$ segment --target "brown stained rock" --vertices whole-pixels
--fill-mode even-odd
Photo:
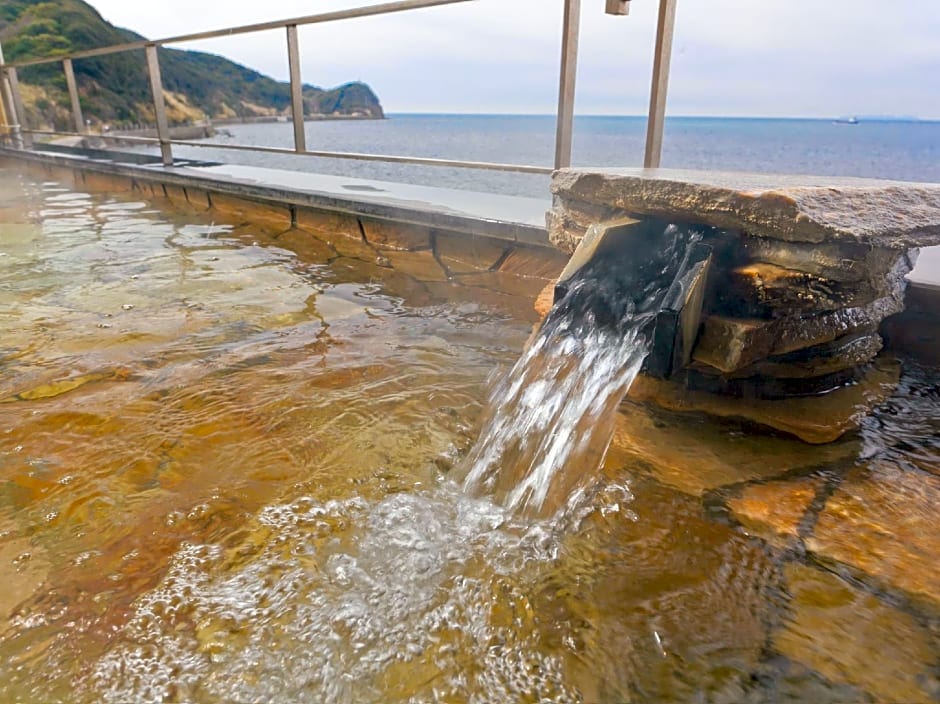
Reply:
[[[484,237],[469,235],[437,233],[434,241],[435,249],[438,256],[445,264],[452,273],[465,273],[477,271],[488,271],[495,267],[505,255],[508,247],[511,243]]]
[[[417,251],[431,249],[431,228],[415,225],[383,221],[362,219],[361,223],[366,241],[375,248],[381,250]]]
[[[746,308],[753,314],[774,318],[792,315],[836,310],[840,308],[868,304],[875,298],[874,292],[854,290],[833,280],[805,272],[765,263],[754,263],[732,269],[727,274],[727,285],[721,293],[721,300],[730,302],[743,301]]]
[[[170,184],[164,184],[163,189],[166,197],[176,205],[185,208],[191,207],[185,190],[181,187]]]
[[[728,378],[739,378],[758,377],[778,379],[795,379],[821,377],[865,364],[875,358],[884,345],[880,334],[869,332],[864,332],[847,335],[831,342],[779,356],[774,356],[733,373]]]
[[[874,248],[870,252],[858,254],[869,266],[855,280],[845,281],[845,277],[833,278],[798,268],[760,261],[753,261],[731,269],[717,292],[717,298],[723,308],[740,316],[752,315],[764,318],[777,318],[792,315],[807,315],[847,308],[865,307],[880,298],[889,297],[901,299],[906,285],[905,277],[911,270],[916,259],[916,251],[912,254],[903,251]],[[746,237],[741,239],[743,246],[756,239]],[[791,243],[779,243],[783,248],[798,246]],[[844,249],[860,249],[853,245]]]
[[[574,252],[588,228],[595,223],[603,222],[615,217],[623,217],[623,213],[618,213],[616,209],[611,207],[584,202],[578,202],[567,200],[565,207],[555,207],[547,212],[546,221],[550,243],[563,252],[570,253]]]
[[[557,197],[551,222],[571,220],[563,205],[569,200],[617,209],[630,214],[647,214],[747,232],[752,235],[788,241],[824,243],[839,242],[864,243],[898,249],[940,244],[940,185],[842,178],[656,169],[612,169],[588,171],[566,169],[554,172],[551,190]]]
[[[807,548],[823,560],[845,564],[885,587],[901,590],[919,601],[940,610],[940,580],[937,576],[937,566],[940,562],[940,531],[937,520],[937,510],[940,505],[940,477],[882,463],[870,468],[853,470],[828,502],[820,515],[813,535],[806,540]]]
[[[531,301],[536,298],[546,285],[546,279],[514,275],[500,271],[489,272],[458,274],[453,277],[454,281],[466,286],[486,288],[516,296],[523,297]]]
[[[297,255],[300,260],[307,263],[325,263],[337,256],[335,250],[322,239],[307,231],[294,228],[276,236],[275,241],[276,245],[290,250]]]
[[[741,495],[728,500],[727,504],[733,516],[751,533],[773,544],[784,547],[793,543],[798,537],[799,526],[816,496],[821,484],[821,479],[813,477],[802,477],[796,479],[749,485],[742,491]]]
[[[570,626],[549,631],[543,635],[554,641],[552,648],[572,648],[583,671],[583,679],[598,689],[582,691],[585,702],[694,702],[707,692],[707,701],[746,702],[747,675],[757,669],[769,636],[770,602],[767,594],[778,586],[778,578],[767,550],[735,529],[710,519],[699,500],[653,481],[638,478],[629,482],[633,498],[615,513],[591,512],[578,535],[603,536],[603,540],[578,538],[568,547],[575,558],[559,568],[574,570],[563,579],[546,579],[535,596],[535,609],[544,622]],[[577,644],[562,642],[562,635],[573,634]],[[636,520],[624,520],[627,509],[636,516]]]
[[[629,391],[629,398],[638,401],[649,401],[669,410],[685,412],[702,412],[714,416],[742,419],[794,435],[807,443],[820,444],[833,442],[849,431],[857,429],[859,422],[876,405],[888,397],[896,385],[900,374],[900,365],[895,361],[884,359],[877,361],[871,370],[858,382],[820,396],[768,400],[730,397],[689,389],[674,381],[658,380],[645,376],[638,377]]]
[[[330,236],[318,233],[323,236],[328,245],[332,247],[340,256],[360,259],[374,264],[379,254],[377,250],[372,247],[359,237],[348,237],[341,235],[335,235]]]
[[[289,207],[285,205],[278,205],[220,193],[211,193],[211,210],[217,210],[230,216],[242,217],[252,222],[261,221],[272,225],[280,229],[285,230],[291,228],[291,215]],[[159,194],[162,196],[162,189]]]
[[[332,239],[338,236],[346,239],[361,240],[361,234],[357,218],[347,214],[301,207],[297,207],[295,211],[297,228],[309,231]]]
[[[873,286],[878,286],[897,264],[900,258],[906,258],[906,254],[895,249],[845,243],[809,243],[787,242],[767,237],[756,237],[742,236],[740,240],[740,251],[742,258],[749,262],[772,264],[780,267],[804,272],[823,278],[842,283],[853,283],[866,282]]]
[[[15,527],[5,521],[0,523],[0,567],[4,575],[4,586],[0,593],[0,622],[6,627],[10,618],[21,604],[40,589],[47,579],[50,567],[44,550],[25,537],[14,537]]]
[[[128,192],[132,191],[132,180],[121,176],[99,173],[92,171],[82,171],[83,186],[88,190],[107,193]],[[164,194],[160,184],[154,184],[155,188],[155,194],[162,198]]]
[[[814,670],[833,682],[849,684],[869,692],[877,701],[913,704],[933,702],[932,693],[936,691],[934,639],[909,615],[885,604],[872,595],[855,589],[833,575],[804,565],[789,563],[784,570],[790,596],[790,616],[783,628],[773,635],[773,647],[783,655]]]
[[[417,251],[400,251],[388,249],[383,251],[383,256],[387,258],[394,270],[407,275],[419,281],[448,281],[448,275],[441,267],[431,250]]]
[[[192,208],[198,211],[203,211],[209,209],[210,205],[208,192],[198,188],[192,187],[187,187],[186,190],[187,199]]]
[[[833,341],[854,331],[874,329],[886,317],[904,310],[903,298],[898,295],[881,298],[868,305],[829,312],[807,317],[797,316],[768,320],[711,315],[706,317],[693,354],[695,361],[711,366],[725,373],[733,373],[769,357],[788,353]]]
[[[498,272],[522,277],[540,279],[544,281],[556,281],[568,260],[567,256],[550,248],[516,247],[506,258],[499,267]]]
[[[832,464],[854,456],[859,448],[856,442],[848,441],[822,446],[811,446],[792,438],[763,436],[745,432],[720,420],[694,415],[672,413],[629,400],[622,404],[617,418],[614,438],[609,454],[611,460],[622,465],[632,460],[641,460],[659,482],[696,496],[720,487],[748,481],[770,479],[799,469]]]
[[[548,314],[554,304],[554,298],[555,282],[549,282],[538,295],[534,303],[534,309],[540,320],[544,319]]]

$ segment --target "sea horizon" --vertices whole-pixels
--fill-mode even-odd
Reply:
[[[700,115],[667,115],[665,120],[707,120],[724,121],[728,120],[759,121],[831,122],[853,117],[860,122],[895,123],[940,123],[940,118],[926,118],[915,116],[871,116],[847,113],[848,114],[823,117],[799,116],[752,116],[748,115],[732,116]],[[556,115],[552,113],[474,112],[403,111],[387,111],[384,117],[446,117],[543,118],[556,119]],[[630,114],[578,113],[574,115],[575,120],[586,118],[645,120],[649,117],[644,114]]]

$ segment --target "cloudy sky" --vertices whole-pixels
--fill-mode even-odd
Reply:
[[[940,0],[679,0],[668,111],[672,115],[829,116],[891,114],[940,119]],[[329,87],[350,80],[365,80],[376,90],[388,112],[456,112],[553,113],[556,99],[562,0],[475,0],[461,4],[300,28],[302,71],[305,82]],[[582,33],[576,111],[582,114],[642,114],[647,108],[657,0],[633,0],[630,17],[606,16],[603,0],[582,0]],[[127,0],[89,0],[107,20],[153,38],[373,4],[373,0],[170,0],[131,3]],[[215,52],[283,80],[288,76],[283,30],[186,44],[181,47]]]

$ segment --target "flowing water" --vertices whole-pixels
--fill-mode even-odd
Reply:
[[[761,702],[930,701],[937,697],[938,627],[934,568],[940,421],[935,371],[907,363],[898,392],[853,437],[819,449],[736,425],[626,406],[613,418],[615,440],[604,456],[607,430],[598,426],[590,448],[575,448],[568,462],[592,469],[591,482],[556,490],[580,494],[576,509],[536,519],[462,488],[460,475],[482,455],[497,423],[475,444],[486,419],[487,385],[515,364],[534,323],[530,302],[545,282],[487,276],[472,286],[445,281],[422,252],[381,267],[365,243],[327,235],[273,231],[235,217],[152,204],[130,194],[99,194],[0,170],[0,482],[0,702]],[[741,520],[737,507],[758,492],[790,487],[811,492],[794,541],[782,545]],[[625,318],[611,313],[595,332],[559,311],[534,353],[542,371],[583,366],[546,354],[555,344],[580,348]],[[589,414],[615,402],[639,353],[620,342],[596,360],[597,373],[619,366],[610,400],[587,399]],[[552,466],[569,445],[560,442],[534,453]],[[502,437],[499,452],[531,453],[522,439]],[[545,484],[537,473],[519,503],[536,498]],[[822,507],[844,495],[839,522]],[[537,408],[520,388],[515,413]],[[588,364],[571,384],[596,385]],[[840,549],[836,568],[812,557]],[[545,384],[535,392],[554,402],[563,398]]]
[[[498,497],[511,510],[533,515],[547,512],[574,510],[601,464],[613,436],[616,411],[648,355],[652,341],[652,323],[671,284],[680,273],[692,234],[671,224],[652,237],[647,236],[623,252],[596,257],[570,280],[565,296],[555,305],[533,340],[509,373],[497,384],[488,401],[488,412],[481,434],[468,456],[469,471],[465,484],[469,491]]]

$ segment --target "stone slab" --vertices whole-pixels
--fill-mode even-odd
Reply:
[[[936,514],[940,501],[940,477],[883,463],[876,465],[870,470],[860,468],[852,472],[828,501],[820,515],[813,535],[806,539],[806,547],[823,560],[844,564],[885,587],[900,590],[918,601],[927,603],[940,612],[940,580],[937,575],[937,566],[940,562],[940,531]]]
[[[631,243],[631,232],[640,230],[642,226],[641,221],[631,218],[620,218],[614,221],[599,222],[589,226],[584,237],[558,277],[557,284],[563,286],[596,257],[621,247],[628,248]]]
[[[463,236],[443,234],[436,234],[434,241],[434,248],[441,260],[451,273],[464,273],[493,270],[503,260],[507,253],[507,243],[474,236]]]
[[[849,441],[822,446],[810,446],[798,440],[784,437],[771,437],[742,432],[726,422],[701,416],[673,413],[628,400],[621,405],[616,422],[614,439],[609,454],[612,461],[641,460],[657,481],[694,496],[725,486],[756,480],[767,480],[802,469],[831,465],[855,455],[858,450],[857,443]]]
[[[685,412],[700,412],[719,417],[738,418],[794,435],[807,443],[822,444],[833,442],[848,432],[857,429],[860,420],[893,391],[900,375],[900,366],[895,360],[876,360],[875,366],[858,382],[821,396],[801,397],[773,400],[729,397],[690,389],[675,381],[656,380],[646,376],[639,376],[629,391],[629,397],[638,401],[651,401],[666,409]]]
[[[788,563],[784,569],[790,600],[790,616],[783,628],[773,635],[772,645],[777,651],[821,674],[833,682],[849,684],[870,693],[876,702],[913,704],[933,702],[938,691],[935,664],[936,656],[934,638],[908,614],[885,604],[872,595],[850,586],[834,575],[798,563]]]
[[[903,298],[899,295],[881,298],[866,306],[844,309],[808,317],[794,316],[772,320],[737,318],[715,315],[705,317],[702,330],[692,354],[697,362],[711,366],[725,373],[733,373],[769,357],[781,355],[831,342],[856,331],[874,329],[884,318],[903,311]]]
[[[800,525],[820,489],[822,482],[819,477],[801,477],[790,480],[775,481],[747,486],[740,495],[728,499],[727,505],[731,513],[743,526],[750,533],[780,547],[790,547],[798,539]]]
[[[593,170],[563,169],[554,174],[551,189],[557,197],[554,209],[557,213],[564,210],[564,201],[568,199],[617,208],[627,214],[647,214],[699,223],[787,241],[806,242],[859,242],[900,249],[940,244],[940,184],[914,183],[851,178],[659,169],[613,169]]]
[[[877,356],[884,346],[880,334],[869,332],[863,332],[848,335],[825,344],[766,359],[731,374],[728,378],[746,378],[756,376],[777,379],[806,379],[828,375],[865,364]],[[702,367],[703,372],[709,368]]]

